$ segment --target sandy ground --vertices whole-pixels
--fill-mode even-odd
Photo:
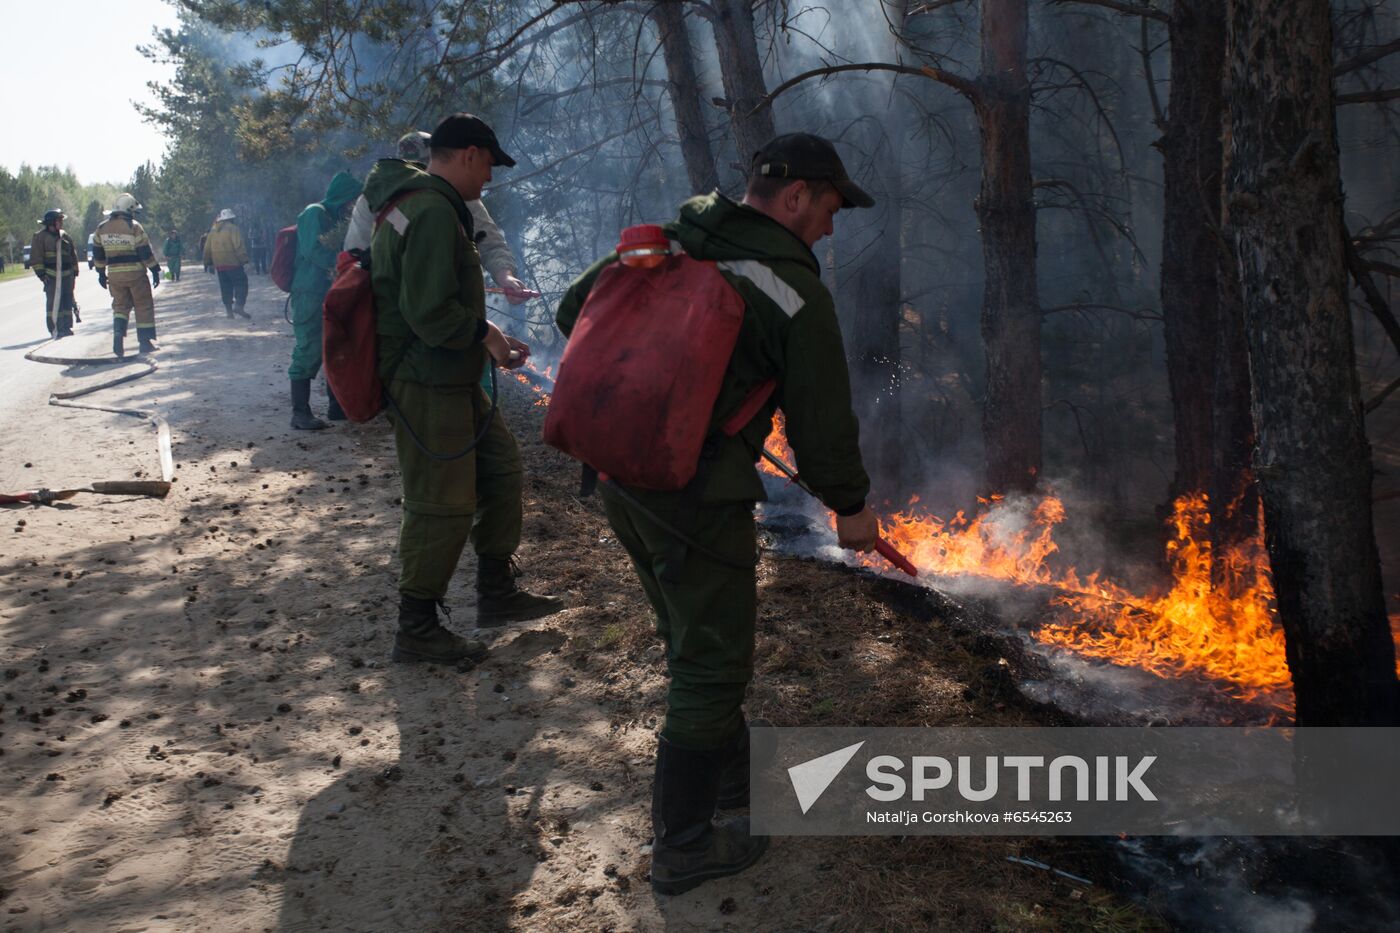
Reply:
[[[168,501],[80,496],[57,508],[8,508],[0,537],[0,925],[5,931],[538,930],[1152,929],[1155,922],[1117,897],[1102,847],[1082,840],[779,840],[756,869],[670,900],[653,896],[647,882],[651,764],[663,685],[660,654],[640,592],[594,501],[573,498],[574,470],[537,442],[541,412],[525,389],[508,382],[505,408],[527,455],[526,542],[519,556],[533,588],[569,596],[573,609],[493,636],[491,658],[470,672],[390,665],[399,491],[390,439],[382,422],[309,434],[288,430],[285,370],[291,343],[278,292],[256,278],[249,325],[225,320],[213,280],[195,272],[159,290],[160,372],[102,395],[103,404],[160,407],[173,428],[178,481]],[[749,711],[781,724],[1028,724],[1050,720],[1006,688],[995,649],[882,602],[880,581],[811,562],[769,557],[763,562],[760,668]],[[15,413],[0,440],[0,486],[23,488],[157,475],[153,432],[135,419],[33,405]],[[472,627],[472,562],[468,559],[450,597],[457,629]],[[1004,860],[1026,853],[1098,881],[1091,890]]]

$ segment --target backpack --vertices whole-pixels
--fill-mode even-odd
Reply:
[[[668,257],[649,269],[614,262],[600,273],[584,304],[561,359],[544,426],[544,441],[622,485],[651,490],[682,490],[695,478],[724,376],[742,325],[746,302],[713,264],[681,254]],[[772,378],[756,388],[722,426],[723,433],[733,435],[752,419],[777,385]]]
[[[370,421],[386,408],[387,394],[379,374],[377,325],[368,251],[342,251],[337,258],[335,277],[323,303],[323,365],[328,383],[349,420],[359,423]],[[375,215],[374,228],[399,203],[420,191],[414,190],[393,198]],[[295,249],[295,226],[279,232],[279,249],[283,232],[291,231],[293,253]]]
[[[290,294],[295,273],[297,249],[297,228],[295,224],[281,229],[276,233],[269,271],[272,281],[281,290]],[[340,272],[339,258],[337,264],[337,277]]]

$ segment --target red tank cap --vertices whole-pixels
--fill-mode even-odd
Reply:
[[[639,224],[621,230],[617,251],[622,252],[626,250],[653,248],[661,247],[669,250],[669,242],[662,228],[655,224]]]
[[[622,229],[616,250],[623,265],[636,268],[654,268],[662,264],[670,253],[670,244],[662,228],[654,224],[641,224]]]

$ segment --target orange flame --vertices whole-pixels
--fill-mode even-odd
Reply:
[[[785,435],[785,417],[781,411],[775,411],[772,431],[765,446],[769,452],[791,465],[795,464],[792,451]],[[759,458],[758,465],[760,470],[774,476],[786,479],[785,475],[765,459]]]
[[[1048,562],[1058,551],[1053,528],[1067,518],[1062,500],[1050,494],[1033,503],[996,496],[978,500],[982,507],[973,518],[960,511],[948,522],[919,509],[916,496],[906,509],[881,519],[882,534],[923,572],[947,576],[975,576],[1024,585],[1053,586],[1062,592],[1051,602],[1060,615],[1033,634],[1040,643],[1069,649],[1085,656],[1149,670],[1161,676],[1204,675],[1226,683],[1231,695],[1292,710],[1291,678],[1286,661],[1284,636],[1276,615],[1269,563],[1261,536],[1230,553],[1224,562],[1227,579],[1213,587],[1208,497],[1199,493],[1181,496],[1174,502],[1167,556],[1172,580],[1163,593],[1140,595],[1101,577],[1098,571],[1082,577],[1075,568],[1056,569]],[[778,412],[766,448],[789,464],[794,463],[782,413]],[[1400,613],[1388,616],[1395,642],[1400,643]],[[784,475],[762,459],[759,467],[774,476]],[[880,557],[862,556],[869,566],[884,566]]]
[[[1274,592],[1262,541],[1257,539],[1229,554],[1224,562],[1232,578],[1223,586],[1213,587],[1208,502],[1204,493],[1181,496],[1175,503],[1167,554],[1173,581],[1165,595],[1139,596],[1105,581],[1059,596],[1054,602],[1076,614],[1076,619],[1045,625],[1034,635],[1042,644],[1063,646],[1087,656],[1141,667],[1167,677],[1194,671],[1230,683],[1232,694],[1243,699],[1261,699],[1278,706],[1291,706],[1291,679],[1285,657],[1285,639],[1274,612]]]
[[[542,386],[528,377],[522,372],[516,371],[512,373],[515,379],[535,393],[537,398],[534,404],[538,407],[547,407],[551,398],[550,393],[544,390]],[[550,381],[549,385],[553,385],[552,367],[548,367],[542,372],[531,362],[527,358],[524,367]]]

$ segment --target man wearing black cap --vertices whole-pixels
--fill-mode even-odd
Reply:
[[[858,422],[852,410],[847,365],[832,297],[820,280],[820,266],[810,247],[832,231],[832,218],[842,207],[870,207],[874,200],[850,180],[831,142],[809,134],[790,134],[773,139],[754,158],[743,203],[735,203],[718,192],[688,200],[664,231],[692,258],[713,262],[745,301],[745,320],[726,372],[695,482],[684,492],[615,491],[605,484],[599,488],[610,524],[632,560],[666,643],[670,679],[665,722],[659,738],[653,792],[652,887],[662,894],[679,894],[709,879],[740,872],[761,857],[767,840],[749,836],[747,817],[714,821],[715,811],[748,806],[749,741],[742,704],[753,669],[756,600],[754,502],[766,498],[755,467],[777,407],[784,409],[788,437],[804,480],[835,513],[839,544],[861,552],[874,547],[879,526],[865,502],[870,487],[858,446]],[[556,315],[560,328],[569,335],[601,270],[618,259],[614,252],[596,263],[567,290]],[[779,387],[754,417],[733,437],[717,430],[762,382],[777,378]]]
[[[371,240],[371,275],[376,306],[380,375],[394,404],[390,409],[403,485],[399,627],[392,658],[406,662],[471,663],[486,655],[484,643],[456,635],[441,626],[437,612],[469,536],[478,555],[477,624],[484,627],[537,618],[563,609],[563,601],[520,590],[511,560],[521,536],[523,470],[516,441],[478,383],[488,356],[506,369],[523,365],[529,346],[505,335],[486,319],[484,284],[468,201],[478,199],[495,166],[514,166],[488,124],[461,112],[444,119],[430,137],[427,169],[408,160],[388,159],[377,161],[365,184],[364,194],[377,219]]]

